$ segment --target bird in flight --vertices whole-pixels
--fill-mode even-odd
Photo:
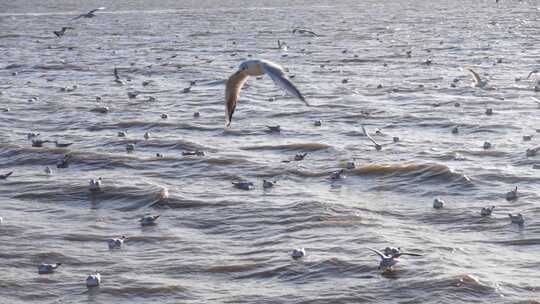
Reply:
[[[266,74],[273,80],[275,84],[293,96],[303,101],[308,107],[309,104],[297,88],[289,79],[286,75],[284,69],[280,66],[272,62],[265,60],[249,60],[241,63],[241,64],[237,72],[230,76],[226,84],[225,98],[226,104],[225,110],[226,114],[226,126],[229,127],[232,121],[232,117],[235,110],[241,89],[247,80],[249,76],[260,76]]]
[[[94,13],[100,10],[102,10],[106,9],[105,7],[101,7],[92,10],[87,13],[81,14],[78,16],[70,20],[75,20],[81,18],[92,18],[96,16]]]

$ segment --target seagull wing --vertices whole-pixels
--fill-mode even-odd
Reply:
[[[76,20],[85,16],[87,14],[82,14],[78,16],[71,19],[72,20]]]
[[[235,110],[238,99],[242,88],[248,78],[248,74],[244,71],[240,70],[230,76],[226,84],[225,100],[226,104],[225,110],[226,116],[226,126],[229,127],[232,121],[232,117]]]
[[[116,80],[119,80],[120,79],[117,68],[115,66],[114,71],[114,75]]]
[[[383,259],[387,257],[381,252],[375,249],[369,248],[368,249],[372,251],[381,257],[381,259]]]
[[[97,8],[90,11],[89,12],[88,14],[91,14],[95,12],[100,10],[104,10],[106,8],[104,7],[99,7],[101,8]]]
[[[466,69],[471,75],[476,86],[479,86],[481,81],[481,79],[478,73],[477,73],[473,70],[470,68],[466,68]]]
[[[369,135],[364,127],[365,126],[362,126],[362,130],[364,134],[374,145],[379,146],[379,144],[375,141],[371,135]]]
[[[423,256],[422,254],[412,253],[405,252],[401,252],[401,253],[396,254],[392,257],[396,258],[400,257],[402,255],[417,256]]]
[[[264,71],[274,82],[278,86],[293,96],[297,97],[301,100],[308,106],[310,106],[303,96],[293,83],[287,78],[282,68],[277,65],[265,62],[261,64]]]

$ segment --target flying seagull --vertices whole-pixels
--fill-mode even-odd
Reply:
[[[92,18],[96,16],[94,13],[100,10],[104,10],[105,8],[106,7],[102,7],[91,10],[87,13],[82,14],[70,20],[75,20],[81,18]]]
[[[75,29],[72,27],[61,27],[63,28],[59,31],[53,31],[54,34],[59,38],[63,36],[64,34],[65,36],[65,31],[68,29]]]
[[[273,80],[275,84],[290,94],[301,100],[309,107],[308,103],[300,92],[285,74],[284,68],[272,62],[265,60],[249,60],[241,63],[239,70],[229,77],[226,84],[225,99],[226,97],[226,126],[229,127],[231,123],[233,114],[242,88],[249,76],[259,76],[266,74]]]

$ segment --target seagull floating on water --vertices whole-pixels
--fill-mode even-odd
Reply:
[[[99,286],[101,282],[101,277],[99,273],[99,272],[96,271],[95,274],[89,275],[86,280],[86,285],[88,288],[95,287]]]
[[[0,180],[4,180],[6,179],[13,174],[13,171],[11,171],[5,174],[1,174],[0,176]]]
[[[161,216],[159,215],[148,215],[150,216],[145,216],[142,218],[140,220],[142,226],[149,226],[157,224],[154,222]]]
[[[252,190],[254,186],[255,185],[251,182],[245,181],[240,181],[238,182],[233,182],[231,183],[235,186],[233,187],[244,190]]]
[[[491,216],[492,213],[495,208],[495,206],[490,206],[492,207],[483,207],[481,210],[481,216],[484,217]]]
[[[330,175],[329,179],[332,180],[340,180],[345,178],[343,174],[344,174],[345,170],[343,169],[342,169],[341,170],[334,172]]]
[[[420,254],[402,252],[398,249],[395,253],[391,248],[389,253],[392,253],[389,255],[383,254],[383,253],[375,249],[369,248],[367,248],[377,254],[381,259],[378,269],[382,269],[384,271],[392,271],[394,266],[399,262],[399,257],[403,255],[418,256],[423,256]]]
[[[435,198],[433,202],[433,208],[438,209],[439,209],[443,208],[445,203],[442,199],[436,198]]]
[[[300,161],[304,159],[307,155],[308,153],[306,152],[304,153],[299,153],[294,156],[294,161]]]
[[[101,190],[102,180],[102,178],[100,177],[96,179],[91,179],[89,183],[89,188],[91,192],[96,192]]]
[[[57,168],[68,168],[69,166],[69,161],[71,160],[71,156],[67,154],[65,154],[64,157],[57,162]]]
[[[306,252],[304,248],[297,248],[292,251],[291,256],[294,259],[298,259],[304,257],[306,254]]]
[[[281,130],[280,125],[275,125],[277,126],[265,126],[267,127],[269,132],[274,132],[279,133]]]
[[[49,274],[55,272],[56,269],[61,265],[62,265],[61,263],[51,264],[50,264],[43,263],[38,266],[38,274]]]
[[[52,173],[53,173],[51,168],[49,166],[45,166],[47,167],[44,169],[44,172],[48,175],[52,175]]]
[[[205,155],[204,151],[201,151],[198,150],[194,151],[183,151],[182,154],[184,156],[203,156]]]
[[[511,223],[521,225],[525,224],[524,223],[524,218],[522,214],[520,213],[519,213],[515,215],[511,214],[508,214],[511,220]]]
[[[65,148],[70,146],[74,143],[61,143],[57,141],[54,141],[54,142],[56,146],[57,147],[61,148]]]
[[[43,147],[43,144],[50,142],[49,140],[45,140],[33,139],[32,142],[32,147]]]
[[[63,28],[59,31],[53,31],[54,34],[59,38],[63,36],[64,34],[65,36],[65,31],[68,29],[75,29],[72,27],[61,27]]]
[[[346,165],[346,168],[350,170],[355,169],[356,167],[355,163],[352,161],[348,161]]]
[[[517,193],[518,189],[518,188],[516,185],[515,189],[510,191],[506,193],[506,200],[508,201],[512,201],[517,199],[518,197]]]
[[[124,236],[119,237],[121,238],[113,238],[108,240],[108,245],[109,249],[119,249],[123,246],[124,242],[127,238]]]
[[[101,7],[94,9],[88,12],[89,13],[80,14],[79,16],[75,17],[72,19],[70,20],[76,20],[80,18],[92,18],[96,16],[94,13],[100,10],[104,10],[106,8],[104,7]]]
[[[40,133],[30,132],[28,133],[27,134],[27,138],[30,139],[37,137],[41,134]]]
[[[295,86],[287,77],[283,68],[275,63],[265,60],[249,60],[241,63],[237,72],[230,76],[226,84],[225,98],[226,104],[226,126],[229,127],[232,121],[232,117],[238,101],[241,89],[247,80],[249,76],[260,76],[266,74],[273,80],[275,84],[293,96],[303,101],[309,107],[308,103],[300,92]]]
[[[273,181],[265,180],[264,178],[263,183],[263,188],[266,189],[274,187],[277,183],[277,181]]]

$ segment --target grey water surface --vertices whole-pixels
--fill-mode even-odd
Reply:
[[[0,7],[0,174],[15,172],[0,184],[0,303],[514,303],[540,302],[540,170],[532,168],[540,162],[540,155],[527,157],[525,151],[540,145],[540,108],[532,98],[538,75],[525,79],[530,71],[540,67],[539,1],[356,1],[106,1],[1,1]],[[251,78],[243,90],[230,128],[224,129],[224,83],[242,61],[255,58],[271,60],[284,66],[312,107],[284,94],[268,77]],[[382,249],[389,245],[425,255],[421,257],[403,257],[393,273],[383,275],[377,268],[379,260],[367,247]],[[57,148],[51,143],[32,148],[27,132],[41,133],[40,139],[75,143],[67,148]],[[37,265],[42,262],[64,263],[55,274],[37,275]],[[467,65],[490,82],[485,89],[472,87]],[[87,290],[85,277],[96,270],[102,274],[102,286]],[[106,239],[123,235],[129,237],[123,249],[108,250]],[[346,169],[344,180],[330,181],[328,175],[345,167],[348,161],[354,161],[357,169]],[[145,214],[162,214],[156,226],[141,227],[138,221]],[[244,178],[256,184],[251,192],[237,189],[230,183]],[[89,179],[103,177],[103,190],[92,194],[88,188]],[[510,223],[507,213],[522,213],[526,221],[522,227]],[[93,18],[69,19],[100,6],[107,7]],[[289,257],[296,247],[306,247],[307,256],[297,261]],[[519,200],[508,202],[504,194],[518,185]],[[56,163],[67,153],[72,159],[69,168],[56,168]],[[379,152],[362,132],[362,125],[383,148]],[[496,206],[493,216],[480,218],[481,207]],[[443,210],[431,208],[435,196],[447,201]],[[52,33],[63,26],[75,27],[59,39]],[[310,29],[321,36],[291,33],[295,27]],[[277,180],[276,187],[262,190],[262,179]],[[281,125],[281,133],[267,133],[266,125]],[[203,150],[205,156],[183,156],[181,152]],[[284,162],[305,151],[309,154],[301,161]],[[113,68],[117,66],[123,85],[114,82]],[[92,112],[98,106],[109,106],[109,114]],[[287,42],[288,51],[278,50],[277,39]],[[135,152],[127,154],[126,144],[135,144]],[[55,171],[49,176],[43,172],[47,165]],[[533,135],[531,142],[522,140],[523,135]],[[137,98],[128,98],[128,92],[138,92]],[[127,137],[117,137],[119,131],[127,131]],[[169,198],[158,197],[166,188]],[[484,151],[485,140],[494,146]],[[450,132],[457,125],[459,134]]]

